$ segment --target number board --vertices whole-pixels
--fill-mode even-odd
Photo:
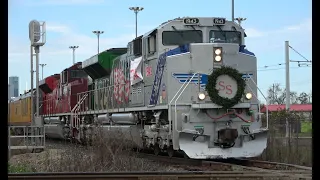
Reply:
[[[214,18],[213,20],[213,24],[216,25],[224,25],[226,23],[226,19],[224,18]]]
[[[199,19],[197,18],[186,18],[183,20],[184,24],[191,24],[189,25],[198,24],[199,23]]]

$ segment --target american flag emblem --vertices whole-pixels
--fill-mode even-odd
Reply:
[[[147,77],[152,76],[152,67],[151,66],[147,66],[145,69],[146,75]]]

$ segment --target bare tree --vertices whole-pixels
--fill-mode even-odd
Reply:
[[[299,97],[297,99],[299,100],[300,104],[306,104],[310,103],[310,98],[308,94],[304,92],[303,92],[301,93],[300,93]]]
[[[270,86],[268,90],[268,94],[269,104],[285,104],[286,98],[286,89],[283,89],[281,88],[279,83],[276,83],[271,86]],[[299,103],[298,98],[297,92],[290,92],[290,100],[291,104],[297,104]]]
[[[279,83],[276,83],[269,87],[268,92],[268,96],[269,104],[283,104],[284,101],[279,97],[282,95],[282,88],[281,88]]]
[[[297,92],[292,91],[291,93],[290,91],[290,103],[293,104],[297,104],[299,103],[298,99],[298,95]],[[285,88],[282,92],[281,97],[280,95],[280,99],[284,102],[282,103],[285,104],[286,98],[286,90]]]
[[[312,89],[309,94],[309,103],[312,103]]]

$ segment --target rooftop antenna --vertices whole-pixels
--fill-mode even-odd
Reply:
[[[239,17],[234,19],[238,22],[239,26],[241,26],[242,21],[244,21],[248,18],[245,18]]]

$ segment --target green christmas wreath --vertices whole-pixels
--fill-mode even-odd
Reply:
[[[214,70],[212,74],[208,76],[208,82],[206,86],[206,90],[212,102],[221,106],[225,109],[226,109],[230,108],[239,103],[244,94],[246,84],[244,79],[242,78],[242,74],[237,70],[233,68],[225,66],[221,66],[223,67]],[[237,83],[237,90],[236,95],[232,98],[231,99],[219,96],[219,92],[216,88],[217,78],[222,75],[227,75],[234,79]]]

